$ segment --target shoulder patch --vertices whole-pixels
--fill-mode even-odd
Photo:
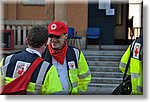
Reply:
[[[13,75],[13,78],[15,78],[21,75],[27,70],[31,63],[21,61],[17,61],[17,63],[16,63]]]
[[[69,69],[71,70],[76,69],[75,64],[75,62],[73,61],[69,61],[71,62],[68,62]]]
[[[133,51],[133,58],[139,59],[140,52],[141,46],[141,44],[139,43],[135,43]]]

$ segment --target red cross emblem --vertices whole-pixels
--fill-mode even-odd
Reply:
[[[71,64],[71,68],[74,68],[74,64]]]
[[[133,52],[133,58],[139,59],[139,56],[141,45],[140,43],[135,43],[134,49]]]
[[[26,71],[30,65],[30,63],[21,61],[17,61],[16,65],[14,70],[13,77],[16,78],[25,73],[23,72],[27,72]]]
[[[20,71],[19,69],[17,73],[21,75],[23,74],[24,70],[24,69],[23,67]]]
[[[75,62],[73,61],[69,61],[71,62],[68,62],[69,69],[75,69]]]
[[[137,56],[139,52],[138,49],[138,47],[137,47],[134,52],[135,54],[135,56]]]
[[[52,24],[51,27],[52,30],[54,30],[58,27],[57,26],[56,24]]]

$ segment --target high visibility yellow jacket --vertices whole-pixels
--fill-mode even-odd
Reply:
[[[88,84],[90,83],[91,79],[91,75],[88,65],[84,56],[81,50],[78,49],[71,46],[68,46],[67,55],[66,54],[67,68],[68,74],[69,78],[68,76],[70,83],[70,89],[69,93],[72,94],[80,94],[80,92],[83,93],[81,92],[86,92],[87,90]],[[52,63],[52,56],[51,56],[49,51],[47,48],[44,56],[46,57],[44,59],[49,62]],[[75,64],[75,68],[71,69],[68,64],[68,62],[72,62],[72,60]]]
[[[32,75],[27,90],[27,94],[53,94],[62,90],[61,85],[61,83],[59,79],[57,71],[55,67],[49,63],[45,61],[42,61],[38,67],[36,69]],[[19,72],[23,71],[22,69],[28,70],[24,68],[27,68],[38,56],[36,54],[32,54],[26,51],[21,51],[23,52],[19,52],[19,53],[7,56],[6,58],[1,61],[1,65],[3,65],[0,67],[1,71],[0,76],[1,82],[1,86],[3,86],[9,83],[15,79],[15,78],[19,76]]]
[[[53,65],[50,66],[48,65],[47,64],[45,69],[45,65],[41,64],[35,71],[35,73],[33,73],[32,77],[27,89],[28,94],[54,94],[58,92],[62,91],[62,87],[58,74],[56,67]],[[69,93],[72,94],[79,94],[80,90],[82,92],[86,92],[89,82],[90,84],[91,76],[90,71],[88,67],[87,63],[82,52],[77,49],[74,49],[74,50],[76,54],[75,57],[79,60],[74,60],[75,62],[76,68],[74,69],[69,69],[69,66],[68,69],[68,73],[70,84],[70,88]],[[1,62],[3,66],[1,68],[2,76],[1,80],[2,78],[4,85],[9,83],[10,82],[15,79],[13,74],[15,73],[15,66],[18,60],[20,60],[24,62],[32,63],[35,57],[35,56],[30,54],[25,51],[22,52],[17,54],[16,54],[8,56],[5,60]],[[73,59],[75,58],[71,56],[75,54],[69,53],[72,55],[69,55],[67,61],[72,61],[72,57]],[[42,62],[45,63],[50,64],[46,61]],[[40,82],[41,84],[40,86],[37,82]],[[19,56],[23,56],[22,57],[21,59],[17,59],[21,57]],[[37,91],[38,90],[40,91]]]
[[[136,94],[140,95],[138,94],[143,94],[143,37],[141,37],[139,38],[132,43],[128,48],[122,57],[120,63],[119,67],[122,72],[124,72],[130,55],[130,53],[132,54],[131,56],[131,57],[128,70],[127,73],[127,74],[131,75],[132,90],[131,94],[138,95]],[[133,50],[133,52],[131,53],[131,50]]]

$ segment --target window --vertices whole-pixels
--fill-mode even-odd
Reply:
[[[2,30],[0,34],[2,35],[0,35],[2,39],[1,40],[0,45],[0,49],[8,50],[12,50],[14,47],[14,31],[12,30]]]

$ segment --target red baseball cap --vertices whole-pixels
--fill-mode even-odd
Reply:
[[[57,21],[55,21],[51,23],[48,25],[48,33],[51,34],[61,36],[63,34],[68,34],[68,26],[63,22]]]

